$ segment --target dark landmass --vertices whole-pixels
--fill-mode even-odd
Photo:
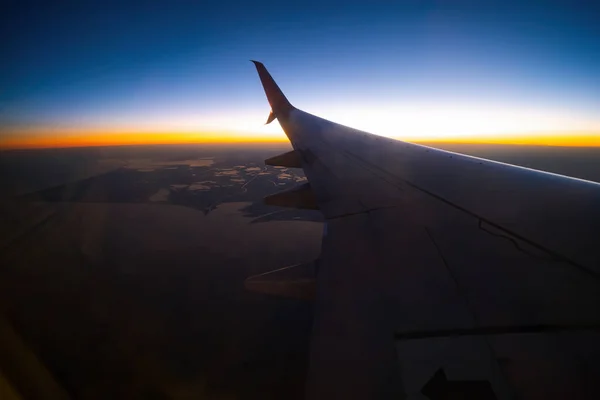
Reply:
[[[192,208],[207,214],[223,203],[240,202],[252,202],[244,210],[244,216],[257,218],[254,222],[286,219],[322,221],[321,213],[315,211],[287,210],[263,204],[262,199],[267,195],[291,188],[307,180],[301,170],[260,165],[253,158],[242,160],[223,155],[217,158],[213,157],[198,158],[187,160],[171,160],[153,161],[142,159],[127,161],[127,165],[99,175],[19,196],[20,201],[107,203],[151,203],[169,205],[179,205]]]
[[[312,304],[244,291],[243,280],[249,276],[317,258],[322,234],[321,214],[315,212],[283,209],[262,205],[263,196],[292,187],[305,180],[301,171],[263,166],[263,159],[288,150],[289,146],[254,147],[216,146],[126,146],[117,148],[76,149],[0,152],[1,215],[0,219],[0,304],[5,315],[21,336],[74,398],[91,399],[182,398],[249,399],[303,398],[312,315]],[[600,182],[600,149],[464,145],[437,145],[450,150]]]

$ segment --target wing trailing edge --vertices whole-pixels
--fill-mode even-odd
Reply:
[[[300,264],[253,276],[246,279],[245,284],[246,289],[255,292],[285,297],[307,300],[314,300],[315,296],[316,288],[317,261],[313,261],[305,264]]]
[[[302,209],[317,210],[319,209],[314,193],[309,183],[305,183],[291,189],[275,193],[264,198],[264,204],[283,207]]]

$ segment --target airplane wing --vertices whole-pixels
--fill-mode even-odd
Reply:
[[[295,150],[268,160],[268,164],[302,168],[310,182],[291,191],[268,196],[266,203],[301,208],[319,208],[325,218],[321,257],[316,262],[315,311],[307,386],[307,398],[422,398],[510,398],[529,399],[600,398],[600,184],[468,156],[386,138],[346,127],[301,111],[290,104],[262,63],[254,62],[272,110],[268,122],[277,118]]]

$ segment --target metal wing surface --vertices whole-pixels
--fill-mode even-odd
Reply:
[[[298,207],[318,206],[326,220],[316,280],[315,316],[311,346],[307,397],[312,398],[422,398],[512,398],[527,399],[600,398],[600,210],[600,184],[439,150],[387,138],[346,127],[301,111],[290,104],[262,64],[254,62],[272,109],[269,122],[277,118],[295,150],[270,162],[302,168],[310,183],[289,195]],[[489,393],[482,389],[481,382],[490,387]],[[464,397],[447,397],[456,392]]]

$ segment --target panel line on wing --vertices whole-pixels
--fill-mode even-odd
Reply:
[[[491,326],[472,328],[463,328],[435,330],[415,331],[395,332],[394,335],[395,340],[411,340],[426,339],[446,337],[479,336],[518,334],[555,333],[561,332],[584,331],[600,331],[600,325],[596,324],[567,324],[563,325],[559,324],[548,325],[544,324],[538,325],[525,325],[503,326]]]
[[[388,206],[376,207],[372,208],[363,210],[356,212],[348,213],[337,215],[330,217],[325,217],[326,221],[330,221],[347,217],[357,215],[364,214],[384,209],[397,208],[395,207],[399,207],[395,205],[392,205]],[[361,203],[361,205],[363,205],[364,206],[365,205]]]
[[[453,281],[460,298],[464,301],[465,308],[472,318],[475,325],[477,326],[481,326],[481,322],[478,317],[475,307],[472,305],[466,292],[461,286],[458,279],[452,270],[442,251],[430,230],[426,226],[425,229],[427,235],[436,249],[441,260],[451,280]],[[492,359],[497,359],[497,354],[487,337],[483,339],[483,340],[487,348]],[[503,370],[499,366],[497,363],[492,363],[492,368],[496,369],[499,377],[500,375],[507,385],[509,381]]]
[[[478,228],[483,231],[493,236],[505,239],[511,242],[517,250],[529,256],[540,260],[561,262],[562,261],[556,258],[551,254],[547,254],[551,257],[546,257],[534,254],[519,245],[519,242],[515,239],[506,234],[500,233],[495,233],[485,228],[483,224],[488,222],[481,219],[479,219],[478,224]],[[503,229],[501,232],[505,232]]]
[[[596,279],[600,281],[600,274],[593,270],[585,266],[580,264],[561,254],[547,248],[524,237],[516,233],[506,229],[493,222],[490,221],[485,218],[462,207],[415,184],[389,172],[371,163],[352,153],[345,152],[366,165],[370,165],[373,169],[381,171],[385,174],[390,175],[409,186],[443,202],[459,210],[480,220],[501,231],[505,232],[511,236],[540,250],[545,252],[551,256],[557,261],[564,262],[581,270]],[[391,182],[380,176],[384,180],[400,190],[402,189],[397,183]]]
[[[478,219],[478,227],[485,232],[494,236],[501,237],[511,241],[519,251],[538,259],[547,259],[567,263],[591,275],[596,279],[600,279],[600,274],[584,266],[579,264],[564,256],[504,228],[452,202],[395,175],[351,152],[342,150],[337,152],[360,163],[365,168],[374,173],[385,182],[402,191],[403,187],[396,182],[400,181],[407,185],[439,200],[461,211]],[[548,258],[537,256],[529,252],[521,247],[516,240],[520,240],[525,243],[549,255]],[[358,212],[345,214],[328,218],[326,219],[334,219],[376,210],[380,208],[374,208]],[[482,226],[483,223],[487,224],[494,228],[506,233],[506,235],[493,233]],[[331,148],[325,140],[318,139],[325,145]],[[395,178],[391,179],[387,178],[386,175]],[[390,207],[381,207],[385,209]]]

